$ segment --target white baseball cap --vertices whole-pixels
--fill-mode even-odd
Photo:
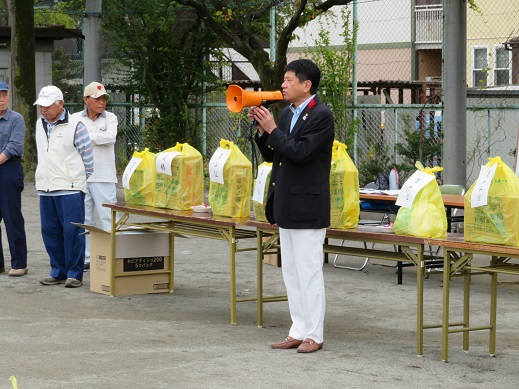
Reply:
[[[87,97],[98,98],[103,95],[106,95],[108,98],[108,93],[106,92],[105,87],[101,84],[97,82],[93,82],[91,83],[85,87],[84,93],[84,97]]]
[[[48,85],[50,86],[43,87],[40,92],[36,101],[33,105],[40,105],[46,107],[52,105],[55,101],[64,100],[62,91],[54,85]]]

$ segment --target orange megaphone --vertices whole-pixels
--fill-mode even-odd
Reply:
[[[233,112],[240,112],[244,107],[266,105],[274,102],[278,100],[283,100],[283,94],[279,91],[251,91],[243,90],[239,85],[230,85],[227,90],[226,97],[226,104],[228,109]]]

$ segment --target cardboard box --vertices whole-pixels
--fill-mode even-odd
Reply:
[[[279,249],[275,248],[271,248],[268,254],[264,254],[263,259],[264,263],[270,265],[280,267],[280,262],[278,258],[279,258],[280,254]],[[267,235],[267,237],[263,237],[263,242],[267,242],[269,238]]]
[[[117,231],[116,236],[115,265],[112,269],[110,237],[110,232],[91,226],[83,225],[82,227],[89,231],[91,248],[90,283],[90,291],[110,295],[111,275],[115,272],[115,284],[113,296],[120,296],[136,294],[165,293],[170,291],[170,233],[165,231],[154,231],[138,229]]]

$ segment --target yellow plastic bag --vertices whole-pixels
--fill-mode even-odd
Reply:
[[[258,193],[263,192],[263,197],[261,202],[253,198],[253,204],[254,218],[258,221],[267,222],[265,211],[266,204],[271,173],[272,163],[268,162],[262,162],[258,167],[258,178],[254,182],[254,194]],[[258,188],[258,185],[262,185],[262,189]],[[260,175],[264,175],[261,178]]]
[[[176,146],[169,148],[158,154],[156,160],[156,169],[157,171],[154,197],[154,206],[159,207],[178,210],[190,210],[190,207],[202,204],[204,200],[203,158],[200,152],[187,143],[182,144],[177,142]]]
[[[332,162],[330,174],[331,214],[331,228],[345,229],[349,228],[353,228],[357,226],[360,214],[359,185],[359,175],[358,170],[353,162],[347,152],[347,146],[335,139],[332,150]]]
[[[220,146],[213,155],[210,162],[210,183],[208,199],[213,215],[220,216],[244,218],[250,216],[251,204],[250,206],[252,181],[252,164],[233,142],[221,139]],[[225,159],[223,167],[217,164]]]
[[[488,204],[472,208],[471,203],[471,196],[478,182],[476,181],[469,189],[465,195],[464,202],[464,239],[468,241],[492,244],[498,244],[514,246],[519,246],[519,179],[512,169],[503,162],[500,157],[490,158],[485,167],[489,168],[497,164],[495,172],[488,189]]]
[[[143,152],[135,151],[123,174],[123,182],[125,201],[130,204],[146,205],[153,206],[153,197],[155,189],[156,170],[155,161],[157,156],[146,148]]]
[[[424,238],[446,238],[447,234],[447,222],[446,213],[441,193],[437,181],[434,179],[428,183],[419,191],[414,200],[411,208],[403,207],[399,208],[393,227],[394,232],[398,235],[412,236]],[[419,161],[415,165],[418,170],[434,176],[434,173],[444,169],[440,167],[428,168],[424,168]]]

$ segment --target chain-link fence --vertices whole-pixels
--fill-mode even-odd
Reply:
[[[361,179],[370,181],[370,169],[380,168],[388,170],[393,165],[412,164],[405,148],[416,148],[412,140],[413,132],[419,132],[421,141],[432,138],[441,143],[443,132],[454,129],[442,128],[443,104],[442,88],[444,37],[444,4],[442,0],[393,0],[367,1],[359,0],[345,7],[334,7],[322,17],[318,17],[306,27],[295,32],[298,37],[289,47],[288,60],[311,56],[321,29],[328,31],[330,37],[329,50],[345,50],[345,43],[340,31],[345,19],[341,8],[348,9],[348,24],[357,26],[353,94],[348,106],[351,118],[357,120],[358,126],[354,145],[348,149],[361,172]],[[468,89],[467,114],[467,186],[476,179],[480,165],[486,163],[488,156],[500,156],[510,166],[515,165],[515,152],[519,120],[519,29],[517,23],[519,11],[516,0],[476,0],[478,9],[467,8],[466,78]],[[131,88],[120,83],[121,78],[114,74],[113,60],[108,50],[103,58],[103,79],[110,93],[109,108],[119,117],[118,161],[123,166],[133,149],[145,147],[143,133],[146,123],[154,112],[153,108],[138,105],[139,98],[130,92]],[[194,108],[192,113],[202,117],[200,151],[209,159],[222,138],[233,141],[248,155],[252,153],[248,139],[251,129],[245,114],[231,114],[225,106],[225,89],[205,95],[205,105]],[[219,73],[225,82],[245,82],[258,85],[258,75],[243,58],[228,48],[224,50],[232,62],[221,66]],[[422,154],[421,143],[414,153],[425,158],[424,163],[441,165],[441,154],[433,156]],[[72,41],[69,51],[75,61],[81,61],[81,45]],[[346,129],[337,129],[339,140]],[[83,77],[78,73],[76,81]],[[343,79],[347,84],[353,80]],[[287,0],[284,5],[293,3]]]
[[[422,132],[422,140],[433,137],[441,143],[443,132],[454,130],[442,127],[443,107],[442,84],[442,52],[445,46],[443,35],[443,1],[417,0],[414,8],[411,1],[382,1],[358,1],[355,9],[350,5],[353,16],[350,23],[358,23],[355,77],[357,84],[357,102],[351,106],[352,117],[359,118],[355,148],[349,150],[361,172],[361,179],[368,181],[370,160],[379,160],[377,166],[412,165],[411,158],[400,153],[396,145],[411,147],[416,146],[409,138],[412,130]],[[468,89],[467,112],[467,186],[477,179],[480,165],[486,163],[489,156],[499,156],[510,166],[515,166],[515,152],[519,119],[519,29],[515,22],[519,12],[515,2],[511,0],[498,3],[488,0],[478,0],[477,9],[467,8],[467,57],[466,76]],[[307,55],[322,28],[330,30],[331,49],[340,49],[344,43],[340,39],[341,13],[333,9],[325,21],[317,19],[296,34],[299,38],[290,46],[289,59]],[[209,132],[231,138],[240,132],[229,132],[230,122],[214,121]],[[441,153],[435,156],[424,156],[423,162],[429,165],[441,164]],[[417,160],[421,150],[416,149]],[[231,127],[237,127],[231,120]],[[362,172],[368,175],[362,178]]]

